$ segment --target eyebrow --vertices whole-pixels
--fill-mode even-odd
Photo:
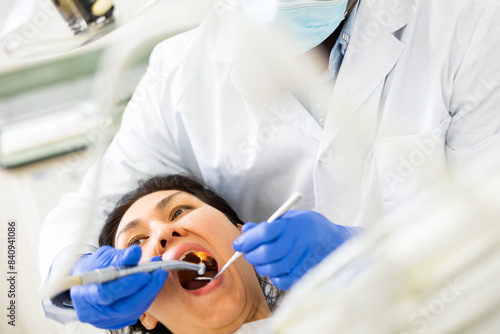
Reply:
[[[140,224],[140,220],[138,219],[134,219],[125,225],[123,229],[120,231],[116,237],[116,239],[119,239],[120,235],[121,235],[132,229],[136,227]]]
[[[164,198],[156,204],[156,210],[161,210],[165,208],[176,196],[183,193],[179,191]],[[140,219],[134,219],[125,225],[123,229],[120,231],[116,237],[116,239],[120,239],[118,238],[123,234],[136,227],[141,223]]]
[[[156,210],[161,210],[167,206],[173,199],[175,197],[180,194],[182,193],[179,191],[164,198],[160,201],[158,202],[156,206]]]

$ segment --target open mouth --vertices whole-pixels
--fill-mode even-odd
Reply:
[[[192,250],[185,253],[181,256],[179,260],[185,261],[197,264],[203,262],[206,267],[206,271],[205,275],[198,275],[198,273],[193,271],[178,271],[177,275],[180,283],[183,288],[189,290],[196,290],[201,288],[205,286],[211,282],[208,280],[195,280],[195,278],[200,277],[209,277],[213,278],[217,274],[218,270],[217,261],[213,258],[201,251],[196,251]]]

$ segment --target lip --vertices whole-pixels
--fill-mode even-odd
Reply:
[[[166,260],[179,260],[182,255],[189,251],[201,251],[213,258],[219,263],[220,263],[218,259],[214,257],[212,253],[205,248],[198,244],[192,243],[185,243],[175,248],[170,254]],[[170,273],[174,280],[179,286],[181,290],[192,295],[198,296],[208,294],[219,286],[223,281],[223,275],[220,276],[215,280],[203,287],[195,290],[188,290],[181,287],[177,272],[175,271]]]

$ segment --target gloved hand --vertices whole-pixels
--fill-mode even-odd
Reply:
[[[167,272],[163,270],[157,270],[151,273],[139,273],[124,277],[114,281],[101,284],[94,284],[82,286],[75,286],[71,288],[70,293],[78,318],[82,322],[89,323],[96,327],[104,329],[119,329],[136,323],[139,318],[150,306],[162,288],[168,276]],[[136,265],[139,261],[141,256],[141,248],[135,245],[126,249],[118,250],[109,246],[103,246],[91,254],[84,255],[74,266],[72,274],[77,275],[83,272],[110,266]],[[162,260],[157,257],[151,261]]]
[[[270,277],[275,286],[283,290],[287,290],[310,269],[320,262],[331,252],[352,236],[362,231],[362,227],[348,227],[334,224],[322,215],[314,211],[296,210],[291,210],[271,223],[264,222],[260,224],[248,223],[242,226],[242,235],[235,239],[233,247],[236,251],[243,252],[246,260],[255,267],[256,271],[261,275]]]

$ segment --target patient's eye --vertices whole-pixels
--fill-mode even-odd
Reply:
[[[143,242],[147,240],[149,238],[146,236],[137,236],[130,240],[128,246],[134,245],[138,245],[140,246],[144,243]]]
[[[173,209],[170,216],[170,220],[174,220],[184,213],[193,207],[186,205],[182,205]]]
[[[173,217],[174,219],[181,215],[186,209],[184,208],[180,209],[179,209],[174,212]]]

